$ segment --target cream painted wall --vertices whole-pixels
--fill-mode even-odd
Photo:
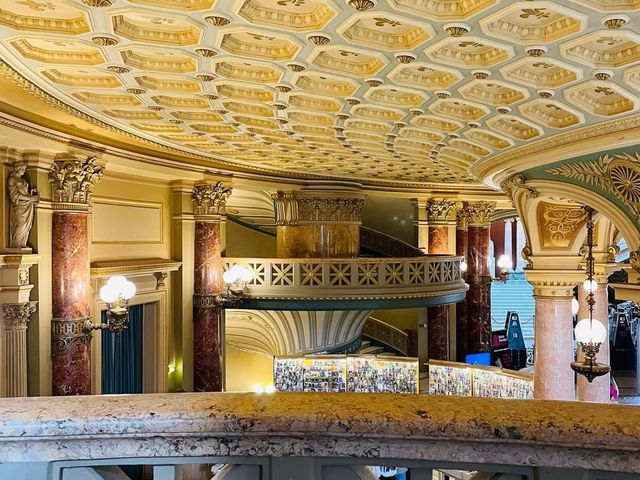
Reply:
[[[371,316],[387,323],[403,331],[407,329],[416,330],[419,322],[422,309],[416,308],[410,309],[379,310],[373,312]]]
[[[226,349],[225,365],[226,373],[226,391],[253,391],[256,384],[260,384],[263,388],[273,383],[273,359],[269,357],[254,354],[238,349],[227,344]]]
[[[416,236],[414,222],[414,209],[410,199],[385,197],[371,195],[367,195],[362,218],[363,226],[376,230],[401,240],[412,245],[416,245]]]
[[[245,257],[272,258],[276,257],[276,237],[271,236],[229,221],[225,222],[226,236],[226,249],[225,256],[232,257]]]

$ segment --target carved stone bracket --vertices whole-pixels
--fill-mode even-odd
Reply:
[[[164,272],[154,272],[154,274],[153,274],[156,279],[157,284],[156,285],[156,290],[158,290],[165,287],[165,281],[168,275],[168,273],[163,271]]]
[[[49,180],[52,185],[54,208],[58,209],[79,210],[86,209],[89,203],[92,189],[95,185],[103,176],[103,168],[96,164],[96,157],[90,157],[83,159],[73,157],[54,161],[49,172]]]
[[[491,223],[491,218],[495,210],[495,206],[489,202],[479,201],[481,202],[467,204],[468,220],[469,226],[490,227]]]
[[[428,199],[425,206],[426,209],[428,222],[448,222],[454,220],[452,218],[456,211],[456,202],[445,199]]]
[[[92,319],[88,317],[82,317],[84,318],[68,319],[53,318],[51,322],[52,342],[52,355],[63,353],[76,343],[83,343],[90,346],[91,338],[91,331],[87,327],[92,324]]]
[[[2,327],[4,330],[11,331],[22,330],[26,329],[32,313],[34,313],[37,307],[37,301],[28,301],[30,302],[16,303],[6,303],[2,305],[3,316],[2,321]]]
[[[513,176],[506,180],[501,184],[501,188],[509,198],[513,201],[515,193],[519,190],[524,191],[528,197],[535,198],[539,195],[535,188],[526,185],[524,176],[520,174]]]
[[[193,190],[192,197],[194,205],[194,211],[196,215],[219,215],[224,212],[225,203],[233,190],[229,187],[225,187],[223,182],[219,182],[212,184],[208,183],[195,185]]]

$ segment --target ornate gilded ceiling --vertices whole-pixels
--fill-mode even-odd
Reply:
[[[476,182],[467,171],[474,162],[539,139],[637,112],[640,90],[640,2],[629,0],[567,0],[562,2],[485,0],[84,0],[12,0],[0,4],[0,56],[40,88],[86,114],[161,145],[278,173],[323,175],[356,180],[468,184]]]

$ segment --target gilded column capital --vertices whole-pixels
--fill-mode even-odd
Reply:
[[[194,207],[194,213],[198,216],[213,216],[223,214],[226,202],[232,191],[230,187],[224,186],[223,182],[219,181],[214,184],[210,183],[206,183],[198,184],[193,187],[192,196]]]
[[[427,221],[432,224],[441,224],[453,222],[456,211],[456,202],[444,198],[442,199],[431,199],[427,200],[425,206],[427,217]]]
[[[516,192],[520,190],[524,192],[529,198],[534,198],[538,197],[538,193],[535,188],[526,185],[526,182],[524,176],[520,174],[518,174],[511,177],[506,180],[500,185],[502,189],[509,198],[513,201],[515,196]]]
[[[574,287],[586,279],[585,272],[581,270],[525,270],[525,274],[528,281],[533,287],[533,297],[540,297],[564,299],[571,299],[574,295]]]
[[[103,176],[103,168],[97,165],[96,157],[79,158],[75,157],[61,159],[55,160],[50,168],[49,177],[49,181],[52,185],[53,208],[59,210],[77,210],[84,211],[88,210],[88,206],[93,188]]]
[[[456,228],[459,230],[467,230],[468,228],[469,214],[467,208],[467,202],[463,202],[457,205],[456,216]]]
[[[36,311],[37,301],[27,301],[29,302],[15,303],[6,303],[2,305],[2,328],[7,331],[12,331],[23,330],[27,328],[27,325],[30,319],[30,315]]]
[[[476,227],[489,227],[491,224],[491,218],[495,210],[495,206],[491,203],[483,201],[473,203],[467,203],[466,209],[468,216],[468,225]]]
[[[297,224],[299,219],[298,204],[296,192],[289,192],[279,191],[276,193],[271,195],[274,205],[276,225],[280,226],[293,225]]]

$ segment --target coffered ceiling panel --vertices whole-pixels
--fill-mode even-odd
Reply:
[[[258,171],[304,177],[312,175],[380,182],[474,185],[468,166],[514,147],[614,118],[623,118],[637,112],[640,90],[640,0],[569,0],[565,2],[489,0],[150,0],[17,0],[0,2],[0,58],[35,85],[30,92],[56,97],[70,112],[102,122],[165,148]]]

